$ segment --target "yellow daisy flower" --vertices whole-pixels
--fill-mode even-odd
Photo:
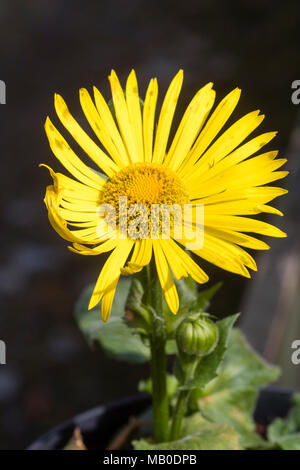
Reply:
[[[183,79],[183,73],[181,69],[172,81],[165,96],[156,127],[155,118],[158,89],[157,79],[151,79],[146,94],[143,107],[140,103],[137,80],[133,70],[128,77],[124,94],[115,71],[109,77],[113,99],[114,116],[99,90],[94,87],[94,102],[86,89],[80,89],[80,101],[83,111],[102,147],[91,139],[70,113],[62,97],[55,94],[55,107],[59,120],[75,140],[106,176],[92,169],[81,161],[49,119],[44,124],[53,153],[74,178],[68,177],[49,168],[54,184],[47,187],[45,199],[50,222],[59,235],[73,244],[70,250],[83,255],[95,255],[111,251],[96,283],[89,307],[93,308],[101,299],[102,320],[107,321],[120,275],[136,273],[149,263],[153,253],[159,279],[170,310],[176,314],[179,304],[178,297],[173,278],[179,279],[190,275],[199,283],[205,283],[209,277],[187,253],[188,237],[179,239],[159,237],[154,238],[116,237],[120,227],[106,227],[98,210],[100,204],[109,204],[116,208],[119,196],[126,196],[130,203],[143,204],[148,208],[153,204],[204,205],[204,239],[202,248],[191,250],[198,256],[228,271],[250,277],[248,268],[257,270],[254,259],[242,247],[253,249],[268,249],[268,244],[247,233],[281,237],[286,236],[281,230],[265,222],[248,217],[264,212],[282,215],[280,211],[268,205],[271,200],[287,192],[282,188],[265,185],[288,175],[286,171],[277,171],[287,160],[276,158],[278,151],[269,151],[250,158],[275,136],[276,132],[264,133],[243,144],[244,140],[258,127],[264,118],[259,111],[250,112],[218,135],[239,102],[240,90],[236,88],[221,101],[209,117],[216,96],[210,82],[197,92],[187,108],[172,141],[168,147],[169,135]],[[198,228],[193,216],[189,222],[191,227]]]

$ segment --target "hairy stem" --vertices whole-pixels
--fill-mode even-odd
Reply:
[[[190,390],[184,389],[179,391],[175,407],[174,407],[170,438],[175,441],[181,437],[181,433],[182,421],[185,415],[187,410],[187,406],[190,393]],[[186,365],[182,382],[182,385],[186,383],[194,377],[195,370],[199,361],[194,360],[194,361],[187,365]]]
[[[168,422],[169,420],[169,408],[167,392],[166,353],[165,355],[166,333],[165,321],[162,309],[162,292],[156,271],[155,265],[153,261],[147,269],[147,303],[153,308],[152,317],[152,330],[150,339],[151,355],[151,367],[152,387],[153,405],[154,427],[154,433],[156,442],[164,442],[168,440],[169,436]]]

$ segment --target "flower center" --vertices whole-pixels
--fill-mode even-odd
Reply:
[[[124,168],[114,175],[104,186],[101,199],[101,204],[110,204],[115,208],[117,219],[119,215],[119,209],[120,197],[127,197],[127,209],[138,204],[142,205],[146,208],[149,219],[152,205],[169,206],[179,205],[183,209],[183,205],[189,203],[189,198],[187,189],[176,173],[172,170],[160,164],[150,163],[134,163]],[[132,220],[132,216],[127,218],[128,223]],[[150,228],[150,220],[148,221]]]
[[[170,169],[159,164],[149,163],[135,163],[126,167],[114,175],[104,186],[101,203],[107,203],[111,204],[117,209],[120,196],[127,196],[128,206],[135,204],[142,204],[150,208],[152,204],[165,204],[169,205],[178,204],[182,205],[188,202],[188,194],[184,185],[175,172]]]

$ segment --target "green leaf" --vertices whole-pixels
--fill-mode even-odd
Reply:
[[[252,389],[258,389],[267,384],[275,381],[278,377],[280,372],[278,368],[266,362],[249,344],[244,336],[239,329],[235,328],[231,332],[228,345],[228,349],[224,357],[224,360],[220,368],[219,377],[210,386],[211,390],[218,390],[226,388],[243,390]]]
[[[218,375],[218,371],[228,345],[229,334],[231,330],[233,325],[238,317],[238,314],[236,314],[219,321],[215,323],[217,324],[219,331],[219,340],[217,345],[214,351],[210,355],[206,356],[201,360],[196,372],[194,379],[189,382],[181,387],[181,389],[201,389],[203,388]]]
[[[174,339],[169,339],[166,343],[166,354],[171,355],[173,355],[178,354],[178,350],[176,342]]]
[[[141,363],[150,359],[150,351],[148,346],[144,344],[140,338],[133,329],[128,326],[122,318],[125,312],[125,306],[130,286],[130,280],[126,279],[119,282],[114,301],[112,306],[111,315],[107,323],[102,322],[98,306],[88,311],[89,302],[93,289],[93,285],[84,290],[75,308],[75,317],[82,332],[90,345],[97,343],[101,345],[105,352],[116,359],[136,363]]]
[[[158,444],[154,444],[145,439],[138,440],[133,442],[133,445],[136,450],[242,450],[239,441],[239,437],[235,430],[232,427],[220,424],[212,423],[202,418],[200,414],[196,413],[190,417],[186,418],[183,423],[183,433],[184,437],[175,441]]]
[[[178,382],[177,378],[173,375],[169,374],[167,374],[167,394],[169,399],[173,397],[176,393],[178,389]],[[149,379],[145,380],[141,380],[139,383],[138,388],[139,391],[148,393],[152,396],[152,381],[150,377]]]
[[[178,325],[182,320],[183,316],[190,312],[196,304],[198,292],[197,294],[196,282],[189,276],[188,277],[180,280],[175,281],[179,299],[179,309],[176,315],[172,315],[164,297],[163,300],[163,309],[165,316],[168,335],[172,338],[176,329]]]
[[[240,435],[242,446],[246,448],[265,448],[270,445],[260,437],[255,431],[255,424],[253,420],[253,414],[258,394],[259,389],[265,385],[276,380],[279,374],[278,368],[267,363],[249,346],[244,337],[238,329],[234,329],[231,333],[228,347],[218,373],[218,377],[208,384],[206,388],[199,394],[198,405],[200,410],[206,418],[212,421],[233,426]]]
[[[185,309],[189,310],[190,309],[194,306],[197,301],[198,292],[197,291],[197,286],[195,282],[191,277],[192,276],[188,276],[188,277],[180,280],[176,280],[175,282],[179,298],[180,308],[181,310]]]
[[[295,433],[300,432],[300,393],[293,395],[292,402],[292,406],[290,410],[286,419],[277,418],[273,422],[268,428],[268,438],[274,442],[280,438],[287,435]]]
[[[226,390],[206,397],[199,400],[199,407],[204,416],[213,422],[225,424],[233,426],[240,436],[242,447],[247,448],[256,449],[269,447],[269,444],[260,436],[255,431],[255,424],[252,417],[252,413],[248,411],[253,408],[253,403],[255,403],[256,395],[252,390],[246,390],[242,391],[238,390]]]
[[[273,422],[268,428],[267,435],[269,440],[280,448],[284,450],[300,450],[300,394],[294,394],[292,401],[292,407],[288,414],[286,419],[277,418]]]
[[[279,448],[283,450],[300,450],[300,433],[296,433],[280,438],[276,443]]]
[[[199,292],[198,292],[196,283],[189,275],[188,277],[180,280],[176,280],[175,282],[179,298],[179,309],[176,315],[173,315],[170,311],[164,298],[163,307],[165,313],[168,335],[172,337],[177,327],[186,315],[193,312],[201,313],[208,307],[210,300],[217,291],[221,285],[221,283]]]
[[[205,311],[208,307],[212,298],[219,289],[223,283],[218,283],[211,287],[198,292],[197,285],[193,279],[189,276],[181,280],[177,280],[175,281],[180,303],[179,311],[188,311],[190,312],[195,311],[200,312]]]
[[[210,301],[216,293],[221,287],[222,286],[222,282],[220,282],[209,288],[199,292],[198,295],[196,304],[199,311],[206,311],[210,304]]]

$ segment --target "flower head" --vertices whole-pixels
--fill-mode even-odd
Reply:
[[[115,71],[110,76],[114,114],[100,92],[94,87],[94,101],[86,89],[80,89],[80,100],[83,111],[101,145],[95,143],[71,115],[62,97],[55,95],[55,108],[60,121],[95,164],[101,172],[93,170],[80,159],[48,118],[45,127],[52,151],[72,177],[57,173],[48,167],[54,182],[46,191],[45,201],[52,226],[63,238],[72,243],[71,250],[82,255],[95,255],[111,252],[97,280],[90,303],[90,309],[101,300],[102,317],[105,322],[109,316],[117,284],[121,274],[133,274],[147,265],[154,256],[161,285],[170,310],[175,314],[178,309],[178,297],[173,277],[177,279],[190,275],[199,283],[207,282],[208,276],[184,249],[190,246],[190,232],[203,231],[202,245],[191,249],[198,256],[228,271],[250,277],[248,269],[256,270],[255,261],[245,249],[269,249],[268,245],[249,233],[280,237],[286,236],[278,228],[249,216],[265,212],[283,215],[267,203],[288,191],[280,188],[266,185],[287,175],[287,171],[277,171],[287,160],[276,157],[278,151],[270,151],[253,156],[275,136],[276,132],[264,133],[244,143],[245,139],[257,128],[264,118],[259,111],[250,112],[219,134],[239,102],[240,90],[236,88],[222,100],[209,117],[215,98],[212,82],[199,89],[187,108],[170,145],[169,135],[183,79],[183,73],[181,69],[171,83],[165,96],[156,126],[155,118],[158,89],[156,78],[150,81],[142,107],[135,72],[129,73],[124,94]],[[169,212],[170,231],[166,232],[161,214],[153,221],[154,207],[183,209],[187,204],[192,210],[183,222]],[[199,222],[195,214],[196,207],[204,207],[204,221]],[[188,229],[176,237],[175,231],[183,226]],[[110,207],[114,217],[106,218]]]

